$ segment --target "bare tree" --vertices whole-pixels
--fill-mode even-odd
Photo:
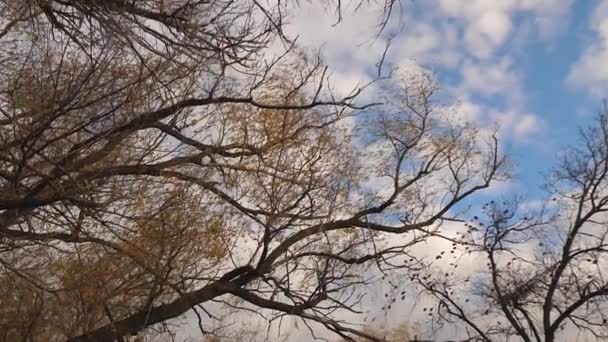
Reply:
[[[549,199],[543,204],[532,207],[522,200],[488,202],[483,208],[483,214],[467,223],[467,231],[454,242],[453,249],[462,261],[474,258],[478,261],[485,259],[487,263],[477,276],[454,269],[464,263],[455,261],[446,275],[423,273],[414,278],[435,300],[437,310],[434,319],[441,323],[461,326],[476,340],[489,341],[514,336],[524,341],[555,341],[559,335],[567,339],[580,334],[586,339],[608,340],[608,281],[606,277],[608,262],[608,229],[606,212],[608,208],[608,113],[602,112],[592,126],[580,131],[580,146],[564,151],[559,165],[549,178]]]
[[[320,59],[303,53],[281,31],[287,5],[265,8],[256,2],[210,1],[31,0],[2,2],[0,118],[0,323],[3,340],[46,341],[50,340],[93,341],[127,340],[128,336],[170,329],[166,322],[193,310],[203,334],[220,315],[239,311],[260,313],[271,322],[287,315],[322,326],[350,341],[355,336],[379,340],[336,318],[341,311],[356,311],[362,287],[370,281],[363,271],[372,267],[395,268],[394,258],[406,255],[409,247],[440,231],[440,224],[457,204],[502,175],[504,161],[494,139],[484,144],[473,127],[452,122],[433,102],[436,88],[427,76],[387,85],[385,105],[357,103],[358,89],[339,99],[328,86],[328,74]],[[389,186],[378,190],[369,186],[369,178],[388,180]],[[360,155],[358,147],[381,146],[378,155]],[[285,48],[276,55],[270,47],[280,41]]]

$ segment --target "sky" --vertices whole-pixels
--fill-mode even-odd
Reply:
[[[291,33],[298,36],[298,42],[308,49],[321,50],[325,61],[334,73],[332,77],[336,88],[351,89],[372,79],[376,73],[375,66],[388,40],[392,41],[386,59],[386,65],[401,68],[423,67],[432,70],[439,83],[443,100],[457,107],[459,113],[481,127],[499,128],[502,146],[514,163],[513,179],[505,184],[499,184],[488,192],[489,196],[525,195],[531,199],[543,196],[541,188],[548,173],[555,164],[559,151],[577,142],[577,127],[589,122],[601,110],[605,92],[608,88],[608,1],[575,0],[436,0],[414,1],[401,1],[381,35],[376,38],[379,8],[364,7],[356,11],[348,2],[344,5],[342,21],[336,25],[336,13],[314,2],[301,2],[296,16],[289,19]]]

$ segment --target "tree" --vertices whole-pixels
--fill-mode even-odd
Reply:
[[[264,7],[257,2],[219,1],[181,1],[58,0],[44,1],[2,2],[0,120],[0,331],[4,341],[25,340],[111,341],[169,329],[167,321],[192,311],[198,316],[201,332],[219,315],[240,311],[264,313],[270,321],[287,315],[322,326],[350,341],[356,336],[379,340],[335,318],[341,310],[355,311],[363,286],[370,280],[362,270],[372,267],[394,268],[393,259],[404,255],[409,247],[438,232],[442,221],[451,218],[453,207],[503,174],[504,160],[494,139],[483,145],[474,127],[450,121],[433,102],[436,88],[428,76],[387,84],[385,104],[357,102],[358,89],[339,99],[330,90],[327,69],[319,58],[300,51],[282,31],[284,11],[298,10],[288,6]],[[369,178],[390,180],[390,187],[379,190],[369,187]],[[381,146],[377,154],[361,154],[357,147]],[[277,42],[286,46],[280,54],[272,53]],[[405,236],[393,243],[389,236]],[[359,168],[372,158],[374,164]]]
[[[548,183],[549,197],[545,204],[530,208],[522,199],[489,202],[483,208],[484,215],[476,216],[467,225],[468,231],[454,240],[453,249],[487,263],[478,276],[453,271],[461,263],[455,262],[444,276],[431,271],[413,277],[435,301],[437,309],[435,319],[440,322],[464,327],[471,339],[486,341],[513,336],[524,341],[555,341],[560,336],[566,340],[578,335],[590,339],[604,340],[608,338],[608,281],[606,275],[608,260],[608,229],[606,212],[608,208],[608,112],[604,111],[590,127],[581,130],[581,145],[563,152],[559,165],[551,175]]]

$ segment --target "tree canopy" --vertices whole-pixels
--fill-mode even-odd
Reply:
[[[438,87],[431,73],[384,75],[380,56],[376,80],[346,92],[334,89],[330,71],[318,53],[308,52],[284,31],[289,17],[298,14],[297,3],[222,0],[30,0],[0,2],[0,314],[0,338],[4,341],[125,341],[132,336],[151,336],[173,330],[168,322],[193,312],[202,334],[212,336],[214,324],[224,316],[242,313],[261,314],[269,323],[292,317],[314,332],[320,326],[346,341],[415,338],[408,323],[396,329],[365,327],[341,319],[341,314],[362,314],[360,305],[376,275],[394,271],[437,304],[431,320],[465,328],[467,338],[487,341],[516,335],[527,341],[552,341],[566,323],[605,339],[607,283],[602,276],[607,233],[602,215],[608,205],[606,186],[608,137],[606,114],[583,135],[582,148],[568,153],[551,180],[552,205],[519,215],[518,202],[489,202],[484,208],[485,216],[467,224],[467,235],[455,237],[445,233],[445,222],[461,222],[460,210],[471,195],[508,176],[508,164],[496,137],[450,115],[437,95]],[[412,254],[413,247],[432,238],[448,241],[466,253],[488,258],[488,268],[480,277],[447,277],[431,263]],[[378,32],[382,32],[398,2],[385,0],[378,16]],[[325,6],[335,12],[337,22],[348,14],[340,1],[325,1]],[[354,10],[365,10],[366,1],[355,2]]]
[[[608,194],[606,190],[608,183],[608,114],[604,109],[587,128],[580,130],[580,145],[564,151],[560,160],[547,180],[547,199],[532,206],[522,198],[488,202],[482,208],[482,213],[466,224],[468,230],[454,240],[451,253],[459,256],[445,274],[431,267],[412,277],[433,300],[433,306],[437,308],[433,318],[439,323],[464,327],[470,338],[485,341],[492,341],[511,336],[527,341],[552,341],[580,337],[586,340],[606,340],[608,336],[608,283],[606,279],[607,253],[607,227]],[[483,264],[477,274],[465,271],[456,271],[458,266],[464,266],[472,258]]]
[[[3,340],[114,340],[141,333],[194,309],[201,319],[214,317],[205,304],[220,302],[244,310],[269,310],[275,317],[287,315],[318,323],[346,338],[356,336],[374,338],[333,318],[336,311],[349,310],[358,302],[354,289],[368,281],[358,272],[367,265],[386,261],[433,232],[459,201],[485,187],[499,174],[503,161],[496,147],[488,149],[476,141],[473,127],[457,124],[433,111],[434,85],[427,80],[391,86],[393,98],[371,115],[364,115],[375,103],[356,102],[360,88],[341,98],[331,91],[327,69],[319,57],[304,52],[282,31],[284,16],[298,6],[232,1],[3,1],[0,118],[0,265],[1,330]],[[355,143],[383,146],[378,164],[364,168]],[[365,190],[365,180],[375,176],[391,178],[390,192],[383,194]],[[374,250],[371,246],[385,234],[407,234],[407,242]],[[398,221],[384,218],[406,207],[409,213]],[[329,5],[341,12],[340,3]]]

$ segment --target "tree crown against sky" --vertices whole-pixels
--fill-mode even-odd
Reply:
[[[350,340],[355,336],[378,339],[337,318],[338,312],[358,310],[359,288],[369,281],[361,270],[378,263],[392,267],[390,260],[437,230],[456,204],[502,175],[503,159],[494,140],[481,141],[472,127],[451,120],[432,109],[435,86],[428,76],[386,86],[392,105],[364,114],[377,104],[358,101],[359,88],[343,96],[333,93],[327,69],[318,57],[303,52],[281,30],[283,11],[298,9],[290,6],[228,1],[195,2],[191,1],[35,1],[19,3],[4,2],[1,145],[2,304],[5,308],[0,319],[4,339],[98,341],[169,330],[168,321],[193,311],[198,318],[201,332],[208,333],[206,325],[233,311],[261,311],[272,321],[288,316],[322,327]],[[355,144],[376,144],[383,149],[373,157],[377,164],[364,166]],[[365,184],[371,176],[392,179],[383,194]],[[386,235],[407,234],[406,242],[385,244]]]
[[[551,341],[577,339],[602,341],[608,338],[608,309],[607,305],[608,287],[606,280],[608,227],[606,223],[608,154],[608,115],[604,110],[588,127],[581,129],[579,145],[563,152],[560,163],[556,166],[547,181],[549,197],[533,204],[521,197],[504,201],[493,200],[483,205],[481,215],[472,217],[462,232],[457,233],[447,255],[445,251],[440,254],[451,259],[449,264],[431,266],[422,272],[410,276],[431,299],[431,307],[437,309],[430,317],[440,325],[458,325],[474,340],[491,341],[509,337],[525,341]]]

